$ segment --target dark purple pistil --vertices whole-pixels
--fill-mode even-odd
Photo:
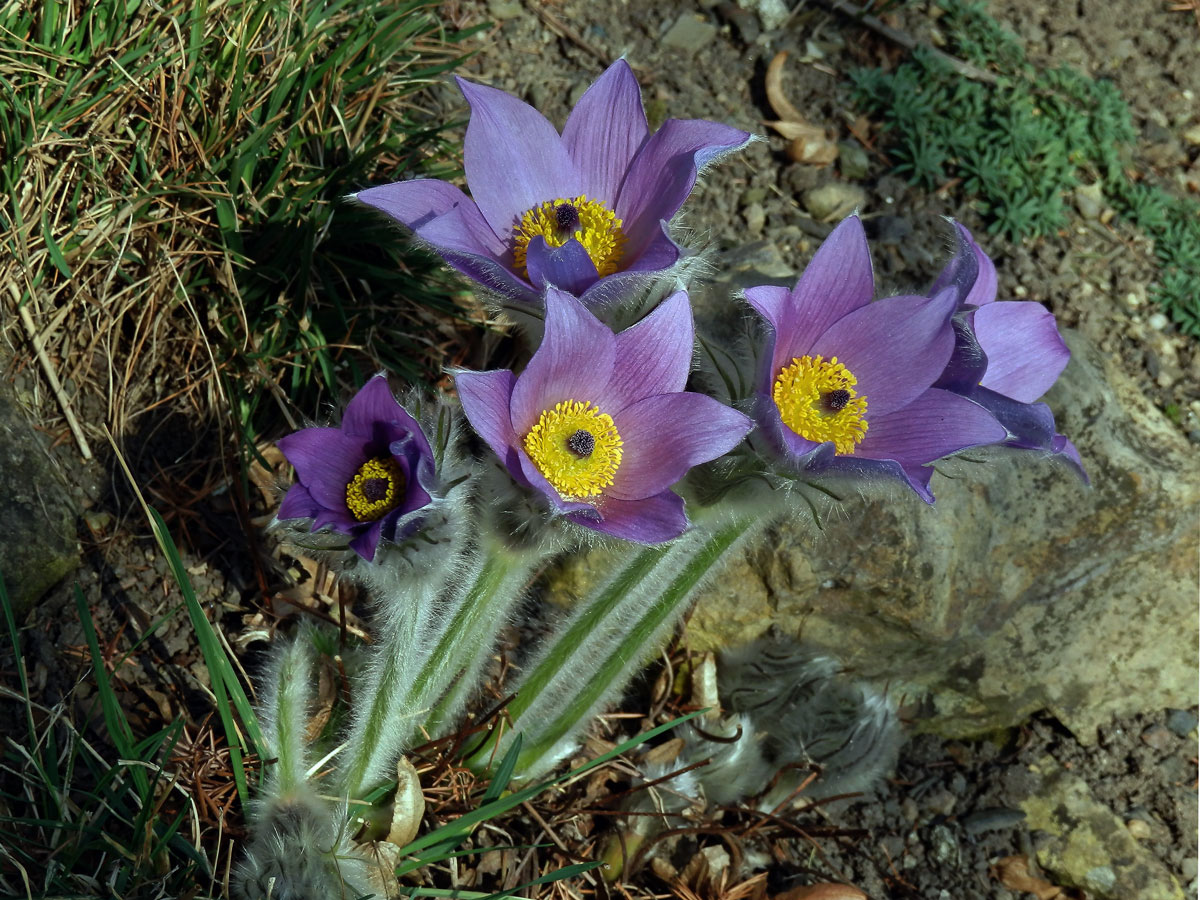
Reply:
[[[556,206],[554,211],[557,231],[561,234],[573,232],[578,226],[580,221],[578,211],[574,205],[569,203],[563,203]]]
[[[845,408],[851,398],[850,391],[843,389],[839,389],[825,393],[822,397],[822,403],[826,410],[830,412],[838,412]]]
[[[361,488],[363,497],[369,502],[374,503],[384,500],[387,496],[389,485],[389,480],[384,478],[371,478],[364,481]]]
[[[587,430],[580,429],[568,437],[567,442],[567,448],[576,456],[581,459],[588,457],[593,453],[595,446],[595,437]]]

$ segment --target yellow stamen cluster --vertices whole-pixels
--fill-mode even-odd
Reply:
[[[541,473],[564,500],[581,500],[600,495],[605,488],[611,485],[622,458],[622,441],[611,417],[587,402],[568,400],[542,412],[538,421],[524,437],[524,448]],[[581,438],[580,432],[586,433],[591,439]]]
[[[391,458],[374,458],[364,462],[346,488],[346,506],[358,522],[376,521],[396,507],[401,502],[406,484],[404,475],[397,462]]]
[[[863,439],[868,427],[866,419],[867,399],[853,390],[858,381],[849,370],[834,357],[827,361],[819,355],[792,359],[792,363],[782,369],[774,384],[773,397],[785,425],[806,439],[818,442],[833,441],[837,454],[853,454],[857,443]]]
[[[526,262],[528,244],[536,236],[542,236],[550,248],[560,247],[573,237],[581,243],[601,277],[614,273],[619,266],[626,238],[622,229],[622,221],[601,202],[582,195],[569,200],[560,198],[542,203],[525,212],[515,228],[514,268],[527,277]]]

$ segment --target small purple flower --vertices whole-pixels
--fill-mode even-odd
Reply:
[[[866,238],[859,218],[852,216],[843,221],[822,245],[792,291],[775,285],[747,288],[745,298],[771,327],[756,399],[756,415],[762,429],[775,446],[795,466],[814,473],[881,474],[902,478],[927,502],[934,500],[928,486],[932,471],[927,464],[965,448],[1005,440],[1006,430],[980,406],[951,392],[933,387],[955,346],[951,317],[957,306],[957,296],[947,289],[934,297],[898,296],[871,302],[874,286]]]
[[[417,421],[396,402],[383,375],[372,377],[347,405],[340,428],[307,427],[278,441],[278,446],[296,470],[298,483],[290,488],[279,509],[278,519],[313,518],[312,530],[328,528],[351,537],[349,547],[365,560],[373,562],[380,539],[398,543],[419,528],[424,510],[432,501],[430,492],[436,477],[431,449]]]
[[[367,189],[354,196],[403,223],[453,267],[508,298],[537,304],[547,284],[575,293],[588,306],[628,294],[680,260],[681,252],[666,228],[692,189],[701,168],[750,142],[751,134],[713,121],[670,119],[651,136],[636,80],[628,63],[619,59],[587,90],[572,111],[561,135],[540,112],[501,90],[457,79],[472,112],[464,144],[464,166],[471,197],[446,182],[424,178]]]
[[[957,251],[931,288],[931,295],[949,291],[959,300],[955,324],[955,349],[936,386],[964,395],[990,411],[1009,432],[1005,446],[1048,453],[1064,459],[1087,481],[1079,453],[1069,439],[1057,432],[1053,415],[1047,404],[1036,402],[1055,382],[1069,361],[1070,352],[1060,335],[1053,314],[1034,301],[995,301],[997,289],[996,268],[965,227],[955,222]]]
[[[456,384],[463,409],[473,428],[501,459],[516,482],[545,494],[553,510],[577,524],[638,543],[658,543],[677,537],[688,527],[681,498],[669,490],[690,468],[723,455],[739,443],[752,426],[751,419],[707,396],[684,391],[693,355],[693,324],[687,295],[682,290],[670,296],[642,321],[615,335],[570,294],[551,288],[546,293],[545,339],[519,378],[508,370],[456,373]]]

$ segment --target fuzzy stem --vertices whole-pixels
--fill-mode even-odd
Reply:
[[[668,548],[642,551],[586,605],[561,638],[569,647],[554,646],[525,685],[536,688],[523,699],[520,715],[514,715],[514,731],[523,732],[526,748],[516,766],[522,777],[533,777],[553,762],[552,751],[575,730],[585,724],[590,713],[614,691],[624,686],[652,646],[685,609],[694,593],[739,544],[770,521],[769,517],[743,516],[700,527]],[[602,639],[589,655],[587,672],[577,666],[589,635]],[[599,666],[591,661],[600,653]]]
[[[277,798],[293,795],[305,784],[307,776],[307,738],[305,733],[312,691],[313,650],[308,632],[303,630],[282,647],[272,665],[261,713],[265,743],[273,751],[276,761],[269,769],[266,793]]]

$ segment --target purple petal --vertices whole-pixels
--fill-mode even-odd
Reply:
[[[982,306],[995,300],[997,285],[996,267],[974,240],[969,230],[960,223],[955,222],[956,252],[935,281],[929,293],[933,296],[948,288],[953,288],[963,305]]]
[[[750,306],[764,318],[776,338],[783,327],[793,318],[791,292],[787,287],[776,285],[764,285],[746,288],[743,293],[744,298]]]
[[[570,294],[550,287],[545,294],[545,333],[542,343],[517,381],[512,393],[511,424],[517,435],[524,436],[534,425],[543,411],[562,401],[592,402],[611,415],[601,404],[603,391],[612,374],[615,354],[615,339],[613,333]]]
[[[892,460],[881,460],[862,458],[855,456],[836,456],[818,473],[824,475],[833,475],[868,482],[882,479],[897,480],[907,485],[915,491],[922,500],[929,504],[934,504],[934,497],[929,487],[933,472],[931,467],[912,464],[905,464]]]
[[[599,279],[599,274],[587,251],[579,241],[573,237],[560,247],[550,248],[540,234],[530,241],[527,248],[527,269],[531,283],[537,288],[553,286],[577,296],[581,294]]]
[[[623,457],[608,495],[620,499],[635,500],[659,493],[682,478],[691,467],[718,458],[737,446],[754,425],[751,419],[705,395],[686,392],[649,397],[634,404],[613,418],[623,443]]]
[[[653,496],[637,500],[625,500],[606,498],[599,513],[570,513],[567,518],[583,526],[630,541],[643,544],[656,544],[675,539],[687,529],[687,523],[683,500],[669,490]]]
[[[974,331],[989,362],[981,385],[1022,402],[1033,402],[1049,390],[1069,361],[1070,352],[1058,332],[1054,316],[1038,303],[1029,301],[1002,301],[989,304],[974,313]]]
[[[816,340],[805,352],[830,358],[835,357],[857,378],[857,392],[867,397],[867,422],[874,428],[875,417],[886,415],[910,402],[932,385],[945,368],[954,347],[954,331],[949,321],[958,304],[952,291],[947,290],[934,299],[912,296],[887,298],[857,309],[838,321]]]
[[[314,518],[321,509],[320,505],[314,500],[308,490],[301,484],[297,483],[291,486],[281,503],[276,517],[281,520],[307,518]]]
[[[474,203],[468,201],[452,208],[440,215],[416,227],[413,232],[422,241],[441,252],[460,253],[483,257],[497,263],[506,264],[511,260],[511,249],[509,243],[497,236]]]
[[[504,254],[506,246],[487,224],[475,203],[458,188],[443,181],[431,179],[416,179],[410,181],[393,183],[363,190],[352,196],[353,199],[378,209],[417,232],[454,211],[454,228],[438,227],[425,238],[432,243],[494,256],[498,258]]]
[[[563,130],[562,141],[575,164],[581,180],[581,191],[590,198],[598,200],[613,208],[626,172],[649,133],[639,86],[628,63],[621,59],[614,63],[589,87],[572,111]]]
[[[340,508],[322,508],[315,517],[311,527],[314,532],[328,527],[343,534],[351,534],[361,529],[362,525],[347,508],[344,503]]]
[[[635,256],[627,247],[621,262],[622,269],[634,272],[659,272],[672,268],[683,254],[683,249],[669,236],[668,222],[660,220],[656,231],[652,232],[648,242],[643,245]]]
[[[539,304],[541,297],[541,292],[532,288],[528,283],[512,272],[508,266],[481,255],[434,247],[436,251],[448,265],[485,287],[510,300],[529,305]]]
[[[381,535],[381,526],[380,522],[375,522],[352,539],[349,545],[359,556],[368,562],[374,562]]]
[[[616,362],[605,395],[614,413],[645,397],[682,391],[686,384],[692,363],[694,338],[693,321],[688,295],[685,291],[678,291],[663,301],[644,319],[617,335],[615,341]]]
[[[474,199],[484,217],[497,235],[508,235],[525,211],[543,202],[573,196],[579,192],[579,179],[571,159],[556,130],[541,114],[520,100],[500,90],[459,79],[458,83],[472,110],[464,142],[464,170]]]
[[[955,345],[945,370],[933,386],[967,395],[978,386],[988,366],[988,360],[979,343],[971,327],[974,311],[959,311],[952,320],[955,336]]]
[[[1076,447],[1071,441],[1061,434],[1056,434],[1052,440],[1051,447],[1052,454],[1066,462],[1076,473],[1086,486],[1091,483],[1083,465],[1081,457]]]
[[[671,220],[693,188],[700,169],[727,153],[740,149],[751,141],[750,134],[727,125],[703,120],[680,120],[670,119],[643,144],[629,168],[617,199],[616,214],[622,221],[627,240],[627,253],[636,258],[655,235],[661,221]]]
[[[347,486],[365,460],[363,439],[346,435],[337,428],[307,428],[280,439],[276,444],[296,470],[298,479],[308,490],[314,500],[324,508],[345,510]]]
[[[858,216],[850,216],[843,220],[821,245],[801,276],[775,325],[776,335],[775,351],[772,357],[772,371],[775,375],[794,358],[806,354],[820,336],[839,320],[869,304],[874,292],[872,268],[865,232]]]
[[[868,431],[855,450],[864,457],[895,460],[909,466],[918,466],[929,463],[969,447],[1000,443],[1008,437],[1008,431],[983,407],[959,395],[938,389],[929,389],[903,408],[888,415],[870,418]]]
[[[341,429],[345,435],[371,441],[375,436],[380,423],[398,423],[409,431],[420,431],[419,425],[399,404],[390,390],[386,377],[381,374],[370,378],[347,405],[343,413]]]
[[[455,386],[466,418],[475,431],[506,464],[518,441],[511,423],[510,412],[511,399],[516,379],[510,370],[495,370],[482,372],[454,371]]]

